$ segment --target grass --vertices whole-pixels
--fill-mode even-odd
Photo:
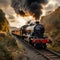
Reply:
[[[24,53],[25,52],[21,44],[20,43],[18,48],[18,45],[15,38],[8,34],[8,35],[5,35],[5,34],[0,34],[0,60],[22,60],[23,57],[23,58],[25,53]],[[20,48],[19,48],[20,47]]]
[[[60,53],[60,46],[53,46],[49,44],[48,45],[47,47],[52,50],[58,53]]]
[[[55,29],[55,30],[50,31],[50,33],[48,33],[48,37],[50,37],[50,38],[52,42],[52,43],[48,45],[48,48],[57,52],[60,53],[60,30]]]

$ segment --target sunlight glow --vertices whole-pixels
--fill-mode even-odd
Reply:
[[[16,26],[17,27],[19,28],[20,27],[26,24],[27,24],[28,21],[33,20],[35,19],[31,16],[27,16],[25,17],[15,14],[14,15],[15,19],[17,23]]]
[[[21,27],[22,26],[26,24],[26,20],[24,19],[25,18],[19,15],[14,18],[18,21],[19,21]]]

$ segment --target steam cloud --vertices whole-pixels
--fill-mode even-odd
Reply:
[[[24,16],[26,15],[26,11],[27,12],[32,15],[33,15],[33,18],[34,16],[37,21],[40,17],[42,13],[41,8],[42,10],[42,5],[40,4],[46,4],[47,2],[47,0],[12,0],[12,7],[15,9],[16,13],[21,15]]]

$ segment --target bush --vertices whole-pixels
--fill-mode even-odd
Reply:
[[[19,49],[15,38],[14,38],[10,35],[7,36],[6,34],[3,38],[3,36],[0,36],[0,60],[18,60],[23,59],[24,55],[24,51],[23,48],[21,48]],[[23,46],[18,45],[21,47]]]

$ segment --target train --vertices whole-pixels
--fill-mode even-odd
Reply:
[[[20,28],[20,30],[12,31],[12,35],[13,34],[20,37],[20,39],[21,37],[23,41],[24,40],[28,42],[30,44],[36,48],[39,48],[37,49],[42,48],[46,49],[47,47],[47,43],[50,43],[51,41],[51,40],[47,38],[49,37],[38,38],[35,36],[31,36],[31,31],[32,33],[31,29],[26,29],[29,27],[33,27],[31,26],[26,26],[26,25],[22,27],[23,29]],[[33,26],[34,26],[34,25],[33,24]]]

